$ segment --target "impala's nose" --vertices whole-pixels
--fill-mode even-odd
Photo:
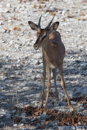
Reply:
[[[38,49],[39,45],[38,47],[39,44],[38,43],[39,39],[38,38],[33,46],[35,49]]]
[[[33,45],[34,49],[38,49],[38,45],[36,44]]]

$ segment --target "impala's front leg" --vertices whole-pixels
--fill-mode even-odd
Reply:
[[[55,88],[55,96],[56,100],[58,103],[59,105],[59,99],[57,90],[56,81],[56,69],[51,70],[53,71],[53,75]]]
[[[47,88],[47,92],[45,105],[44,111],[46,112],[47,110],[47,105],[49,93],[51,85],[51,68],[50,70],[49,66],[47,66],[47,73],[48,79]]]
[[[40,104],[41,108],[43,105],[44,93],[45,82],[46,76],[46,63],[44,57],[44,53],[43,56],[43,84],[41,97],[41,106]],[[43,52],[43,51],[42,50],[42,52]]]
[[[73,111],[73,108],[70,102],[66,89],[64,80],[63,75],[63,66],[61,65],[59,69],[61,80],[61,84],[63,89],[64,89],[67,99],[68,105],[70,109],[70,111]]]

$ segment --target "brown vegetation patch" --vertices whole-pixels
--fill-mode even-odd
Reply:
[[[46,125],[52,122],[53,121],[58,120],[58,126],[66,126],[64,125],[68,126],[72,126],[70,125],[76,126],[83,125],[87,125],[87,117],[84,116],[79,113],[75,112],[66,112],[68,113],[61,112],[57,110],[52,110],[48,109],[46,114],[50,117],[44,120],[44,125]],[[45,108],[34,107],[30,106],[26,107],[25,106],[21,109],[21,113],[26,113],[27,115],[26,120],[27,118],[27,123],[31,125],[37,125],[35,124],[40,123],[41,125],[41,120],[39,120],[39,119],[41,115],[42,113],[43,115],[44,109]],[[13,119],[15,123],[16,120],[17,124],[19,122],[21,122],[22,118],[18,118],[18,117],[14,119]],[[17,106],[16,109],[18,109]],[[30,119],[29,117],[30,115]],[[35,120],[32,120],[33,119]]]

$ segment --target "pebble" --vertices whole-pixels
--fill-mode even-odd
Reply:
[[[9,8],[11,8],[13,6],[9,3],[7,3],[6,7]]]
[[[41,79],[42,78],[42,74],[37,74],[36,76],[37,80],[39,77]]]
[[[24,126],[23,122],[22,124],[21,122],[20,126]]]
[[[50,127],[54,127],[53,128],[57,126],[59,121],[60,120],[56,120],[54,121],[53,121],[47,125]]]
[[[49,119],[49,116],[44,114],[43,113],[40,117],[41,120],[45,119]]]
[[[6,119],[10,119],[11,118],[11,114],[10,113],[6,113],[6,115],[5,113]]]
[[[17,127],[17,124],[13,124],[14,127]]]
[[[0,119],[2,119],[6,116],[1,114],[0,117]]]
[[[21,116],[22,118],[27,116],[27,114],[26,113],[22,113]]]
[[[2,109],[0,111],[0,115],[4,115],[8,112],[6,110]]]
[[[26,123],[26,118],[23,118],[21,121],[22,123]]]
[[[75,126],[71,126],[71,130],[75,130],[76,129]]]
[[[4,124],[4,122],[0,122],[0,126],[3,126]]]
[[[32,122],[36,120],[36,118],[34,118],[30,120],[32,121]]]
[[[17,113],[16,112],[16,110],[14,110],[10,112],[13,114]]]

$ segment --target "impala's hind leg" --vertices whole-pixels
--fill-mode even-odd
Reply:
[[[70,111],[73,111],[73,108],[70,102],[66,89],[64,80],[63,73],[63,68],[62,64],[59,68],[60,75],[62,88],[63,88],[67,98],[68,105],[70,109]]]

